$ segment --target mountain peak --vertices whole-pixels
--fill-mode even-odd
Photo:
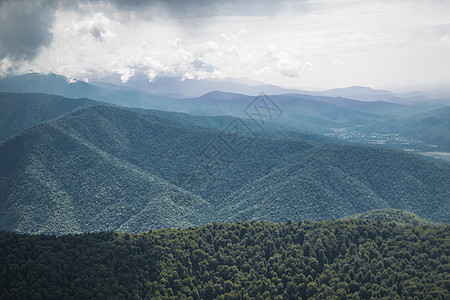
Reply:
[[[246,96],[241,94],[228,92],[218,91],[213,91],[205,94],[200,97],[199,98],[199,99],[203,99],[221,101],[227,101],[234,100],[238,98],[244,97]]]
[[[339,92],[343,95],[356,95],[360,94],[377,95],[382,95],[387,94],[392,95],[393,93],[389,91],[385,90],[377,90],[370,87],[360,86],[351,86],[347,87],[341,88],[336,88],[325,91],[324,93],[332,93]]]

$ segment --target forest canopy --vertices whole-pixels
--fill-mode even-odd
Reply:
[[[378,221],[349,219],[336,221],[271,223],[263,222],[214,223],[203,226],[180,229],[162,229],[139,234],[108,232],[61,236],[27,235],[0,231],[0,299],[6,299],[262,299],[366,299],[375,298],[396,299],[403,298],[432,299],[448,299],[450,286],[450,229],[448,225],[436,226],[402,226]]]

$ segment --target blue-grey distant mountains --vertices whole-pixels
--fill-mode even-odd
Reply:
[[[337,88],[323,91],[287,88],[277,86],[243,78],[238,79],[232,78],[220,79],[183,79],[176,77],[158,77],[150,82],[144,74],[137,74],[124,83],[121,82],[118,76],[114,76],[102,78],[92,84],[117,89],[128,89],[160,95],[164,95],[177,98],[198,97],[212,91],[219,91],[256,96],[263,91],[267,94],[283,94],[290,93],[305,94],[314,96],[341,97],[365,101],[384,101],[408,104],[434,99],[432,95],[426,92],[418,91],[407,93],[395,93],[385,90],[377,90],[367,87],[355,86],[343,88]]]
[[[448,128],[449,119],[447,111],[448,103],[429,101],[426,93],[419,92],[403,95],[411,100],[413,98],[419,103],[407,104],[411,101],[390,92],[362,87],[354,87],[318,92],[296,91],[278,88],[274,90],[254,82],[240,83],[236,80],[224,81],[215,80],[181,81],[175,78],[158,79],[151,83],[144,78],[130,79],[130,83],[124,85],[105,83],[93,85],[85,82],[73,80],[54,74],[46,75],[32,73],[24,75],[0,79],[0,91],[20,93],[34,92],[54,94],[72,98],[86,98],[121,106],[179,112],[205,116],[229,116],[248,117],[244,110],[246,106],[254,100],[255,96],[221,91],[212,91],[198,97],[176,98],[182,94],[192,94],[192,91],[203,92],[215,88],[222,88],[226,90],[239,90],[241,86],[251,87],[253,91],[248,90],[249,95],[263,90],[282,109],[283,118],[274,118],[273,122],[285,128],[297,131],[325,134],[343,139],[366,143],[383,143],[391,146],[426,150],[449,151]],[[342,95],[355,98],[362,94],[371,96],[371,101],[363,101],[336,96]],[[172,96],[168,97],[171,88],[173,88]],[[152,91],[160,93],[159,95],[151,94]],[[423,121],[425,113],[428,120]],[[432,125],[428,126],[431,119]],[[394,135],[391,139],[389,135]]]
[[[85,97],[108,102],[118,100],[112,91],[119,91],[126,96],[128,92],[135,96],[141,94],[149,94],[165,98],[195,98],[214,91],[255,96],[262,92],[273,95],[287,94],[291,93],[315,96],[334,97],[339,97],[365,101],[379,101],[408,104],[437,100],[431,94],[421,91],[399,94],[384,90],[375,90],[368,87],[357,86],[320,91],[312,91],[280,87],[246,79],[222,79],[184,80],[174,77],[157,78],[150,82],[145,76],[137,75],[131,78],[126,83],[122,83],[116,78],[106,78],[95,81],[91,84],[55,74],[28,73],[18,76],[6,77],[0,80],[0,91],[9,92],[41,92],[60,95],[75,98]],[[138,102],[129,105],[135,106]]]

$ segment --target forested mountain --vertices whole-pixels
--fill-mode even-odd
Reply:
[[[293,157],[264,176],[230,195],[224,202],[221,215],[227,216],[227,221],[233,221],[249,219],[281,221],[288,218],[297,219],[300,210],[304,219],[315,220],[337,218],[378,208],[394,208],[407,210],[429,219],[444,222],[450,221],[450,169],[448,165],[433,164],[405,153],[374,147],[330,144],[316,147]]]
[[[168,184],[169,183],[127,161],[108,153],[109,148],[118,146],[119,150],[129,150],[113,142],[128,142],[120,137],[121,132],[107,125],[112,125],[95,113],[103,111],[107,113],[112,110],[105,107],[95,107],[66,116],[68,120],[61,119],[36,126],[9,140],[0,146],[0,155],[5,163],[1,166],[1,209],[2,213],[1,228],[26,232],[81,232],[116,229],[120,230],[141,231],[149,228],[175,226],[187,226],[206,222],[202,214],[210,215],[209,204],[199,198]],[[93,136],[81,136],[67,124],[71,120],[78,121],[79,130],[93,133]],[[102,139],[100,148],[88,138],[96,139],[98,133]],[[122,126],[133,125],[134,119],[122,120]],[[148,119],[149,126],[158,124],[157,117],[152,124]],[[146,155],[152,156],[156,153],[150,152]],[[77,118],[78,114],[84,117]],[[151,139],[151,135],[146,136]]]
[[[227,194],[235,187],[259,176],[282,159],[276,151],[284,151],[286,155],[299,150],[312,147],[307,141],[288,141],[263,155],[261,150],[276,143],[271,139],[257,139],[252,146],[255,157],[245,166],[239,166],[237,161],[233,161],[232,175],[218,183],[198,166],[199,153],[212,141],[224,150],[227,146],[219,135],[220,131],[185,125],[152,115],[141,115],[121,109],[105,107],[93,107],[77,111],[64,117],[29,129],[0,145],[0,157],[5,163],[1,165],[1,228],[26,232],[72,232],[116,229],[121,230],[137,231],[170,226],[184,226],[206,223],[201,216],[203,210],[210,219],[215,215],[208,211],[209,205],[204,200],[185,191],[179,192],[177,187],[166,181],[174,183],[185,173],[196,172],[195,178],[205,183],[211,182],[208,200]],[[195,214],[192,224],[183,221],[186,213],[176,213],[181,209],[188,209]],[[235,155],[227,152],[230,159]],[[61,221],[61,226],[54,225]]]
[[[82,107],[97,105],[104,105],[104,103],[99,102],[85,98],[81,99],[70,99],[55,95],[31,93],[0,93],[0,142],[1,142],[27,128],[32,126],[52,119],[64,114],[75,110]]]
[[[64,236],[26,235],[4,232],[0,232],[0,299],[174,299],[448,299],[450,295],[449,277],[450,237],[449,226],[401,226],[366,220],[346,220],[315,223],[307,222],[278,224],[261,222],[214,223],[194,228],[157,230],[135,235],[121,234],[113,232]]]
[[[449,223],[450,166],[433,163],[407,153],[380,148],[349,145],[327,144],[311,135],[294,136],[288,133],[262,135],[251,130],[236,135],[233,130],[208,128],[154,114],[150,111],[139,113],[123,109],[103,106],[80,109],[49,122],[30,128],[0,144],[0,199],[0,229],[32,233],[62,233],[107,230],[138,232],[154,228],[200,225],[216,220],[249,220],[254,219],[272,221],[341,218],[374,209],[393,207],[410,211],[421,217],[441,222]],[[231,119],[232,126],[244,120]]]

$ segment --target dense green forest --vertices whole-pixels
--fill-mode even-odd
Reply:
[[[0,229],[25,233],[50,233],[59,234],[116,230],[122,232],[140,232],[158,228],[196,226],[215,221],[259,220],[280,222],[289,218],[296,222],[303,219],[318,220],[347,217],[374,209],[395,208],[409,211],[423,218],[439,222],[450,223],[450,165],[435,163],[408,153],[377,147],[337,144],[313,135],[296,135],[282,130],[263,133],[248,131],[236,136],[228,131],[201,125],[213,121],[196,117],[189,122],[149,111],[139,113],[115,107],[93,106],[71,112],[51,121],[34,126],[0,144]]]
[[[213,223],[204,226],[181,229],[164,229],[138,234],[121,234],[113,232],[62,236],[26,235],[0,231],[0,299],[257,299],[428,299],[448,299],[450,295],[450,226],[405,226],[365,220],[338,220],[340,221],[271,223],[263,222]]]

